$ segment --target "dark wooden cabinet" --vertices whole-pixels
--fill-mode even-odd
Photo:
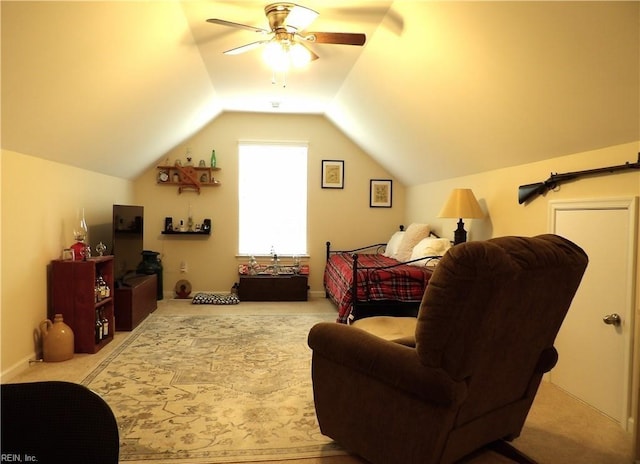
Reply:
[[[124,286],[120,287],[115,290],[115,321],[117,330],[130,331],[136,327],[150,314],[157,308],[157,276],[153,274],[151,275],[141,275],[127,279]]]
[[[238,289],[238,298],[242,301],[306,301],[308,298],[308,275],[240,275],[240,281]]]
[[[52,260],[51,282],[52,314],[63,314],[64,321],[72,330],[74,334],[74,347],[76,353],[95,353],[112,340],[115,329],[114,318],[114,300],[113,296],[114,282],[114,275],[113,256],[103,256],[89,259],[85,261],[61,260]],[[108,322],[108,334],[100,340],[96,341],[96,313],[105,317]],[[109,297],[96,301],[96,280],[100,275],[105,280],[110,292]]]

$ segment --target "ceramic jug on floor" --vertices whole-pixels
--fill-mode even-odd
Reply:
[[[62,314],[56,314],[53,323],[48,319],[42,321],[40,325],[43,350],[43,358],[45,362],[53,362],[64,361],[72,358],[74,353],[74,335],[72,330],[63,320]]]

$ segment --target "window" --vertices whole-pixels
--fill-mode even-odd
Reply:
[[[300,143],[296,144],[276,143],[256,143],[240,142],[238,155],[239,177],[239,255],[267,255],[273,252],[279,255],[307,255],[307,145]]]

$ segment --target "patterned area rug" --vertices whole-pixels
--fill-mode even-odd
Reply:
[[[217,463],[301,458],[345,454],[339,446],[321,434],[316,421],[310,377],[311,352],[306,343],[307,332],[316,322],[335,319],[334,315],[223,315],[157,316],[152,314],[137,330],[81,383],[103,396],[114,412],[119,425],[121,446],[120,461],[199,463]]]

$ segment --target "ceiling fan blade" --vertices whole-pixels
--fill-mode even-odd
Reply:
[[[319,15],[319,13],[309,8],[298,5],[294,5],[289,12],[288,16],[286,18],[286,25],[295,29],[299,31],[303,30],[309,26]]]
[[[226,26],[238,28],[248,30],[265,34],[270,33],[268,30],[248,25],[233,22],[215,18],[205,20],[210,23]]]
[[[247,52],[254,49],[259,47],[264,44],[271,42],[268,40],[263,40],[244,45],[239,47],[228,50],[222,53],[229,55],[236,55]]]
[[[365,44],[366,40],[366,35],[361,33],[344,33],[322,32],[309,32],[304,35],[305,40],[318,43],[337,44],[354,45],[361,46]]]
[[[309,52],[311,57],[311,61],[315,61],[316,60],[320,57],[303,42],[298,41],[295,43],[298,43],[304,47]]]

